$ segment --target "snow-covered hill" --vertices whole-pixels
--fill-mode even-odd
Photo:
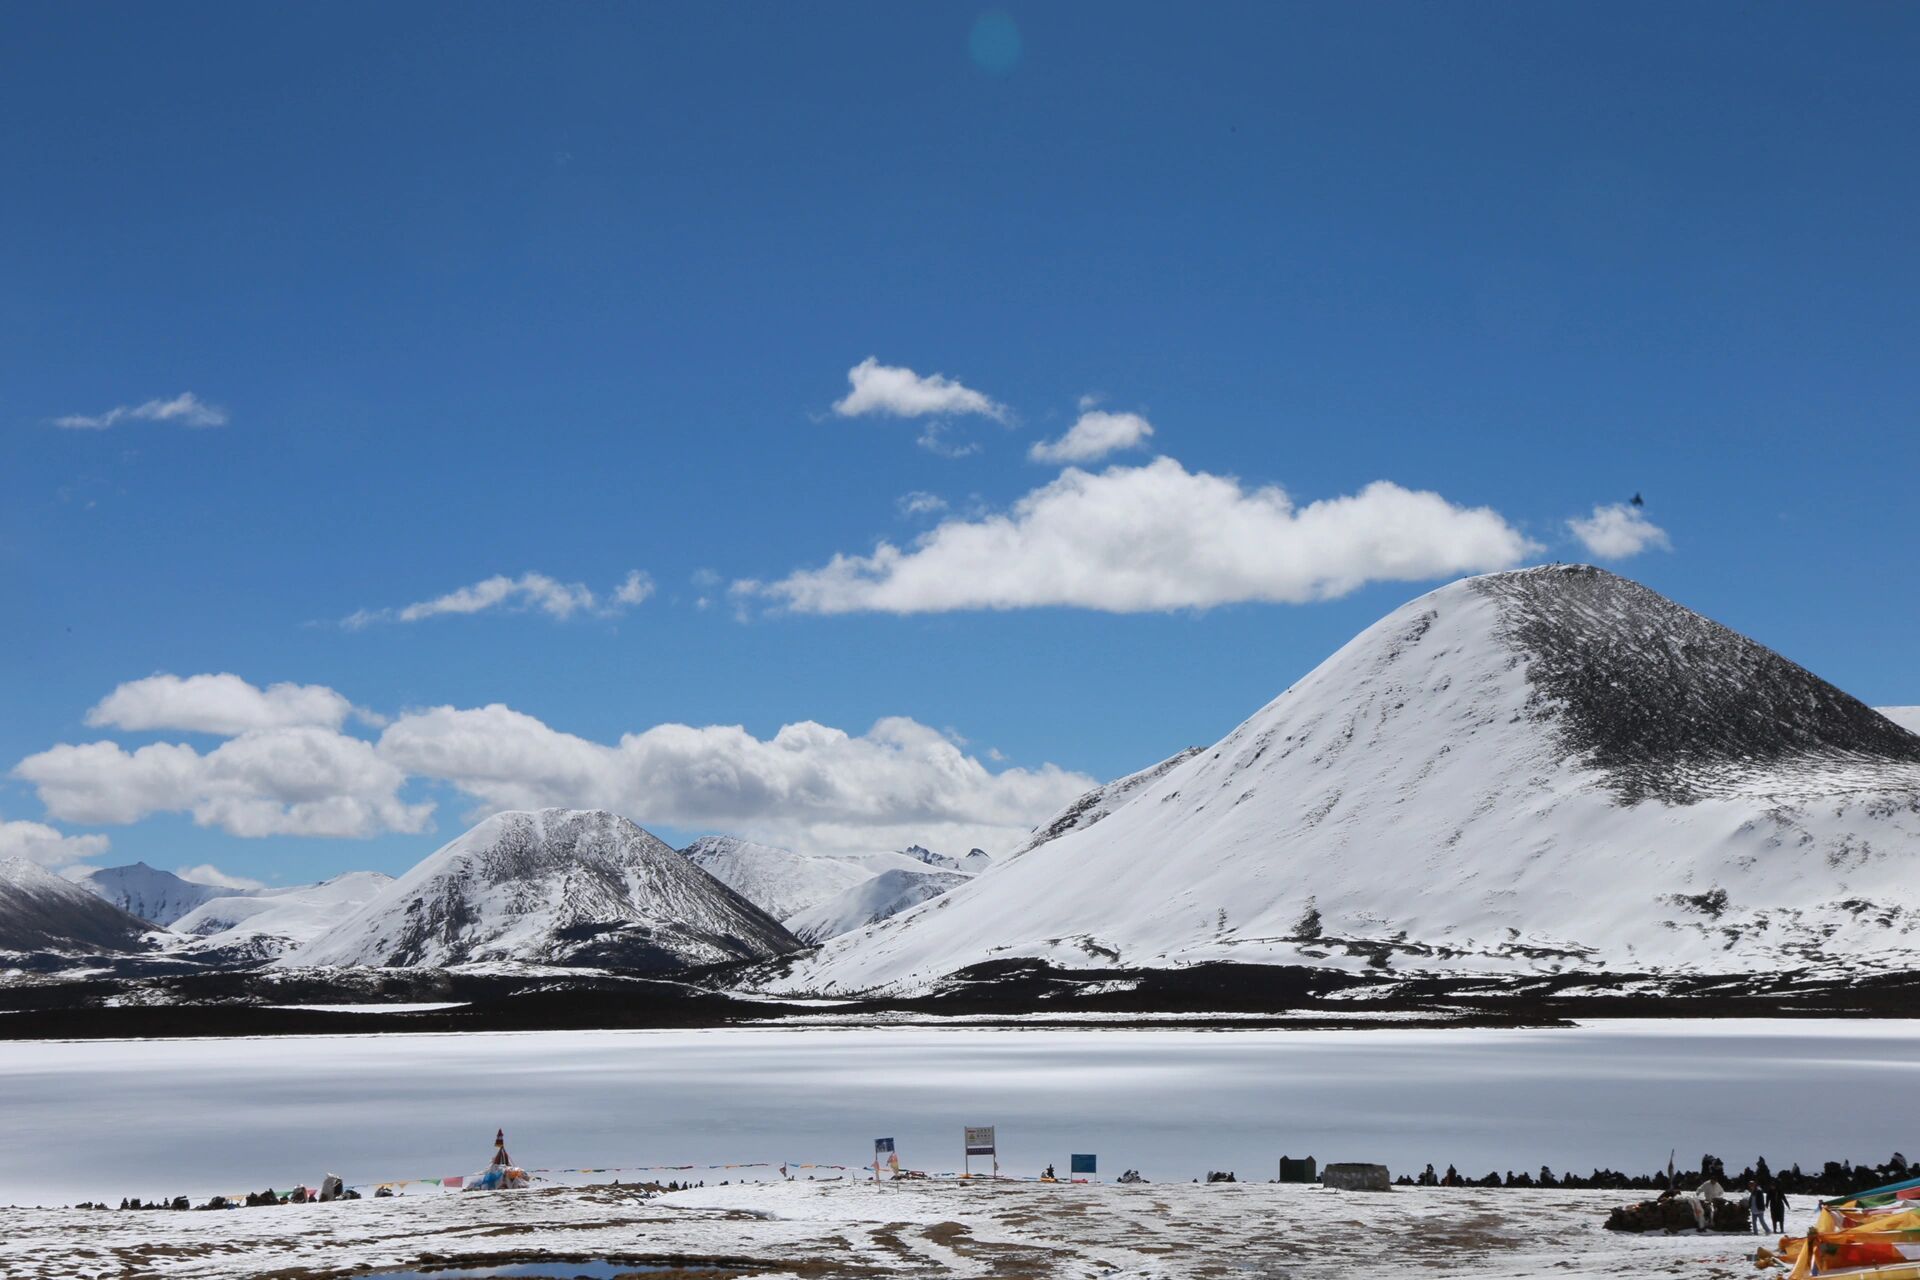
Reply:
[[[701,837],[681,851],[687,859],[777,920],[783,920],[809,909],[872,877],[874,873],[861,861],[802,853],[725,836]]]
[[[787,929],[803,942],[816,943],[851,932],[891,917],[968,882],[971,876],[955,871],[945,871],[929,866],[916,869],[897,868],[881,872],[854,885],[838,895],[784,920]]]
[[[23,952],[135,952],[149,949],[144,938],[151,926],[93,892],[20,857],[0,859],[0,951]]]
[[[249,895],[252,890],[232,889],[188,880],[169,872],[138,862],[125,866],[84,869],[68,873],[74,881],[131,914],[156,925],[169,926],[192,910],[216,898]]]
[[[988,958],[1039,957],[1067,967],[1155,967],[1211,961],[1380,967],[1394,972],[1733,971],[1920,966],[1920,738],[1769,650],[1634,583],[1590,566],[1554,566],[1459,581],[1415,600],[1374,625],[1209,750],[1183,755],[1086,798],[1040,829],[1038,842],[940,899],[828,943],[779,982],[790,990],[909,989]]]
[[[659,840],[625,819],[604,811],[550,810],[497,813],[428,857],[349,917],[280,962],[303,966],[346,965],[441,966],[483,959],[593,964],[656,970],[777,955],[798,945],[779,924]]]
[[[394,882],[392,877],[378,872],[349,872],[317,884],[257,890],[242,896],[218,897],[205,902],[174,921],[170,930],[193,940],[183,949],[193,954],[225,953],[237,958],[271,959],[307,943],[354,914]]]

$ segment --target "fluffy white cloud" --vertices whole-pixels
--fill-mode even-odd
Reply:
[[[654,594],[656,587],[650,575],[638,570],[632,570],[613,592],[613,600],[616,605],[629,607],[638,605],[644,602]]]
[[[280,682],[261,690],[232,672],[184,677],[161,674],[121,684],[87,713],[86,722],[94,727],[116,727],[134,731],[163,729],[231,736],[251,730],[299,726],[340,727],[354,708],[346,698],[328,687]]]
[[[66,821],[121,824],[168,812],[188,812],[196,823],[238,836],[292,835],[354,837],[425,830],[435,806],[402,798],[409,781],[445,783],[473,798],[478,813],[504,807],[606,807],[645,823],[714,829],[809,849],[869,850],[930,841],[958,847],[1004,848],[1093,784],[1094,779],[1053,766],[991,770],[953,738],[906,718],[886,718],[859,736],[809,721],[788,725],[764,740],[737,726],[659,725],[605,744],[556,730],[531,716],[498,704],[476,708],[437,707],[396,716],[375,743],[319,724],[249,729],[204,753],[182,743],[154,743],[131,751],[112,741],[58,745],[20,761],[12,775],[34,786],[49,816]],[[64,864],[105,849],[104,837],[71,837],[65,851],[45,855]],[[241,882],[202,866],[189,877],[226,885]],[[37,824],[9,824],[55,840],[60,834]]]
[[[177,422],[182,425],[198,428],[223,426],[228,422],[227,412],[222,408],[206,404],[190,391],[169,399],[155,399],[131,406],[117,406],[97,415],[67,415],[53,419],[53,425],[67,429],[100,430],[112,427],[123,421]]]
[[[1570,519],[1567,523],[1570,531],[1593,556],[1609,559],[1629,558],[1651,548],[1671,549],[1670,539],[1665,531],[1647,519],[1640,508],[1624,503],[1596,505],[1590,517]]]
[[[319,727],[299,726],[248,731],[203,754],[184,744],[156,743],[128,752],[116,743],[61,744],[20,761],[12,775],[34,785],[47,813],[58,819],[87,823],[131,823],[158,812],[189,812],[196,823],[238,836],[288,835],[362,837],[385,831],[418,832],[426,828],[433,804],[408,804],[398,796],[407,777],[364,740]]]
[[[28,821],[0,821],[0,861],[17,856],[48,867],[63,867],[104,854],[109,848],[109,837],[100,835],[69,836],[46,824]]]
[[[515,579],[500,574],[434,598],[397,608],[362,609],[342,620],[342,626],[355,630],[380,622],[410,623],[444,615],[468,615],[495,610],[523,611],[536,610],[561,621],[581,612],[613,613],[643,602],[654,592],[653,582],[647,574],[633,569],[611,594],[611,602],[603,607],[593,591],[581,583],[565,583],[541,573],[528,572]]]
[[[214,865],[204,864],[178,867],[174,874],[185,880],[195,883],[229,889],[260,889],[266,887],[264,882],[246,877],[229,874]]]
[[[646,822],[719,829],[808,849],[876,849],[918,840],[944,840],[958,847],[1007,847],[1039,821],[1093,785],[1093,779],[1052,766],[992,772],[945,736],[908,718],[884,718],[861,736],[812,722],[791,723],[764,740],[737,726],[659,725],[607,745],[555,730],[536,718],[497,704],[468,710],[442,706],[399,717],[380,737],[381,755],[412,774],[446,780],[488,808],[556,806],[606,807]]]
[[[1143,416],[1131,413],[1117,413],[1091,409],[1084,411],[1069,431],[1057,440],[1036,442],[1029,450],[1029,459],[1046,463],[1076,463],[1096,460],[1116,451],[1139,447],[1153,434],[1153,428]]]
[[[1300,602],[1342,595],[1370,581],[1417,580],[1511,567],[1539,549],[1493,511],[1458,507],[1438,495],[1377,481],[1356,494],[1296,507],[1280,487],[1246,488],[1236,478],[1190,472],[1164,456],[1138,468],[1114,467],[1098,474],[1072,469],[1020,499],[1008,513],[945,521],[906,549],[882,541],[871,555],[837,555],[823,568],[798,571],[774,583],[736,583],[742,595],[759,595],[801,613],[916,612],[1058,606],[1129,612],[1204,607],[1241,601]]]
[[[921,376],[909,368],[883,365],[870,356],[848,371],[851,391],[833,405],[834,413],[844,417],[875,415],[907,417],[978,415],[1004,422],[1007,408],[979,392],[940,374]]]

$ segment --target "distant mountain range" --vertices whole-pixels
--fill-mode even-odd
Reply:
[[[691,861],[776,917],[801,940],[813,943],[875,923],[963,883],[991,864],[991,856],[976,848],[959,859],[914,845],[898,853],[846,855],[810,855],[726,837],[703,837],[682,851]]]
[[[677,852],[628,820],[602,811],[498,813],[393,880],[367,872],[296,888],[228,891],[139,865],[85,872],[76,885],[19,862],[0,875],[0,951],[158,955],[203,965],[444,967],[496,964],[586,966],[645,973],[774,960],[751,984],[783,993],[927,993],[976,966],[1022,961],[1119,975],[1216,963],[1339,970],[1349,974],[1537,979],[1544,975],[1827,974],[1920,970],[1920,892],[1909,873],[1920,839],[1920,708],[1873,710],[1775,653],[1626,579],[1586,566],[1552,566],[1462,580],[1418,598],[1376,623],[1210,748],[1193,748],[1085,794],[1003,856],[905,851],[829,857],[713,835]]]
[[[272,959],[314,939],[376,895],[393,878],[378,872],[350,872],[316,884],[281,887],[230,887],[201,883],[140,863],[119,867],[86,869],[73,875],[74,882],[137,917],[167,931],[153,940],[160,949],[184,955],[242,963]]]

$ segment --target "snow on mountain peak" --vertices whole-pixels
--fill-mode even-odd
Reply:
[[[283,960],[285,964],[435,966],[489,959],[599,964],[638,969],[663,969],[776,955],[798,945],[775,921],[650,834],[624,818],[604,811],[547,809],[496,813],[428,857],[342,922]]]
[[[1910,966],[1920,903],[1904,867],[1920,846],[1920,741],[1775,653],[1624,578],[1587,566],[1553,566],[1459,580],[1383,617],[1209,749],[1182,755],[1081,798],[1016,855],[942,899],[831,942],[794,968],[784,987],[818,990],[913,986],[990,958],[1036,956],[1067,967],[1176,965],[1210,960],[1362,966],[1421,972],[1784,968],[1842,959]]]

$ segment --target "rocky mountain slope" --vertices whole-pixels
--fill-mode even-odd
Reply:
[[[20,857],[0,860],[0,952],[135,952],[150,949],[145,939],[152,926],[92,892]]]
[[[939,899],[828,943],[779,981],[795,990],[914,989],[982,960],[1035,957],[1066,967],[1160,968],[1209,961],[1319,965],[1418,973],[1843,971],[1920,965],[1920,885],[1910,873],[1920,849],[1920,738],[1768,649],[1621,577],[1588,566],[1553,566],[1458,581],[1409,603],[1368,629],[1210,749],[1184,754],[1075,803],[1020,853]]]
[[[497,813],[425,859],[353,914],[280,962],[300,966],[378,965],[424,967],[497,960],[600,965],[654,971],[778,955],[799,945],[776,921],[632,822],[604,811],[550,810]]]

